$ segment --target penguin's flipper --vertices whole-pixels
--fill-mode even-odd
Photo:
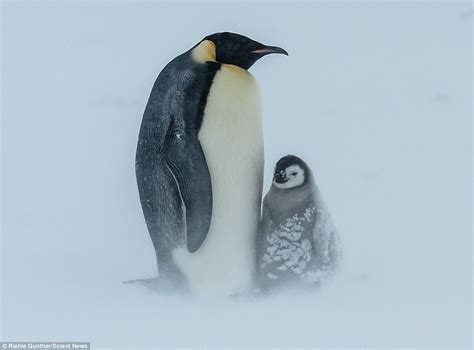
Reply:
[[[196,135],[185,135],[178,130],[172,121],[166,135],[166,164],[175,181],[185,207],[186,225],[187,247],[191,253],[199,249],[209,230],[212,214],[212,189],[211,180],[205,157]]]
[[[313,231],[313,237],[316,254],[321,258],[321,262],[325,265],[328,271],[333,271],[337,266],[338,261],[340,257],[340,251],[338,239],[338,234],[330,214],[324,202],[319,198],[317,202],[317,216],[315,225]]]
[[[272,225],[271,219],[269,213],[268,204],[265,198],[262,205],[262,213],[258,228],[257,239],[257,263],[260,264],[260,261],[264,254],[266,250],[265,244],[266,240],[266,236],[268,235],[271,228],[271,223]]]

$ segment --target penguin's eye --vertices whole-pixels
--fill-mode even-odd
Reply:
[[[296,176],[297,174],[297,172],[292,172],[291,174],[292,176]]]

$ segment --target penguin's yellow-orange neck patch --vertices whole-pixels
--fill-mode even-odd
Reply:
[[[207,61],[211,61],[215,62],[216,60],[216,47],[214,43],[212,41],[208,40],[204,40],[192,50],[192,56],[193,60],[200,63],[204,63]]]

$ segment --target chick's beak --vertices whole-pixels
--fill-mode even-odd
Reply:
[[[274,177],[274,181],[277,183],[284,183],[288,181],[288,177],[287,179],[286,174],[284,171],[279,171],[281,172],[275,172]]]

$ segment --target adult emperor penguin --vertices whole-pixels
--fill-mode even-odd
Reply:
[[[249,289],[255,268],[255,242],[260,212],[263,166],[263,145],[260,96],[257,82],[247,70],[261,57],[274,53],[288,54],[282,48],[264,45],[239,34],[225,32],[209,35],[188,51],[173,59],[160,73],[153,87],[142,120],[136,156],[136,175],[143,212],[156,253],[158,265],[158,286],[170,286],[187,289],[196,294],[232,295]]]
[[[272,289],[284,287],[299,287],[319,284],[335,272],[340,257],[339,238],[329,213],[314,180],[313,174],[307,164],[301,159],[295,156],[290,155],[282,158],[278,161],[275,168],[272,186],[264,200],[262,217],[257,250],[259,286],[265,291]]]

